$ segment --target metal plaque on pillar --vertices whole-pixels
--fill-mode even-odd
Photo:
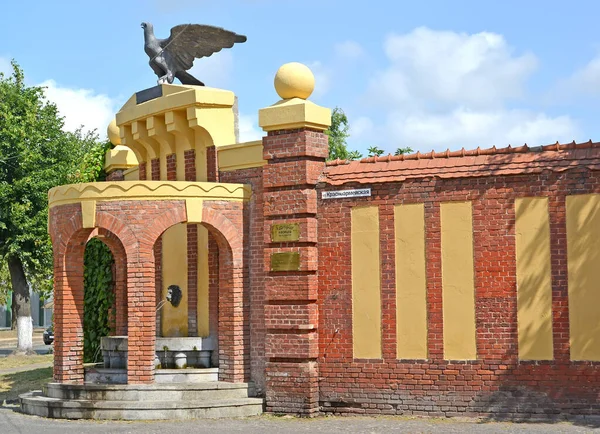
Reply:
[[[297,223],[284,223],[280,224],[273,224],[271,227],[271,242],[291,242],[298,241],[300,237],[300,225]]]
[[[271,253],[271,271],[300,271],[300,256],[299,252],[282,252],[278,253]]]

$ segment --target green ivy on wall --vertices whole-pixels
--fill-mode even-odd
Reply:
[[[94,238],[87,243],[85,251],[84,262],[84,362],[88,363],[102,361],[102,356],[100,350],[100,338],[111,334],[111,326],[110,319],[114,317],[114,302],[115,298],[112,271],[114,260],[109,248],[99,239]],[[81,165],[71,176],[71,182],[77,183],[84,182],[104,181],[106,177],[104,170],[105,153],[113,146],[108,142],[100,143],[87,153]]]
[[[83,324],[84,336],[84,363],[101,361],[100,342],[101,336],[110,336],[111,328],[110,319],[115,318],[114,305],[115,296],[114,291],[112,269],[114,258],[109,248],[99,239],[94,238],[87,243],[84,256],[84,320]]]

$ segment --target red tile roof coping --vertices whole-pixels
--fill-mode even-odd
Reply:
[[[546,170],[559,172],[571,169],[584,168],[590,170],[600,170],[600,143],[590,141],[585,143],[556,144],[545,146],[531,147],[527,146],[482,149],[439,152],[419,153],[395,156],[371,157],[357,161],[336,160],[329,162],[319,181],[332,185],[340,185],[348,183],[366,183],[401,182],[409,179],[438,178],[442,179],[529,174],[540,173]]]
[[[454,158],[478,156],[511,154],[531,152],[556,151],[579,149],[584,149],[600,147],[600,142],[593,142],[591,141],[580,143],[573,142],[566,144],[560,144],[558,141],[554,144],[531,147],[526,144],[518,147],[513,147],[510,145],[504,148],[499,148],[494,147],[484,149],[478,148],[466,151],[464,147],[460,150],[456,151],[447,150],[442,152],[437,152],[433,151],[426,153],[417,152],[412,154],[408,154],[380,156],[369,157],[359,160],[360,163],[371,163],[397,161],[444,158]],[[327,166],[334,166],[348,164],[354,160],[345,160],[338,159],[327,162]]]

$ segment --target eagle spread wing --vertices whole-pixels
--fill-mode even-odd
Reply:
[[[169,59],[172,63],[170,66],[177,71],[185,71],[192,68],[194,59],[197,58],[208,57],[224,48],[230,48],[236,43],[242,43],[246,41],[246,36],[240,35],[222,28],[206,25],[188,24],[173,27],[169,38],[160,41],[163,51],[168,54]]]

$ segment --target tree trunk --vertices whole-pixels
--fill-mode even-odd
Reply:
[[[14,291],[11,291],[11,330],[15,330],[17,326],[16,307],[16,299]]]
[[[30,297],[29,290],[22,263],[19,257],[14,256],[8,259],[8,264],[14,297],[13,308],[13,314],[17,322],[17,353],[22,353],[29,354],[33,353],[33,346],[32,342],[33,332],[33,327],[31,315]]]

